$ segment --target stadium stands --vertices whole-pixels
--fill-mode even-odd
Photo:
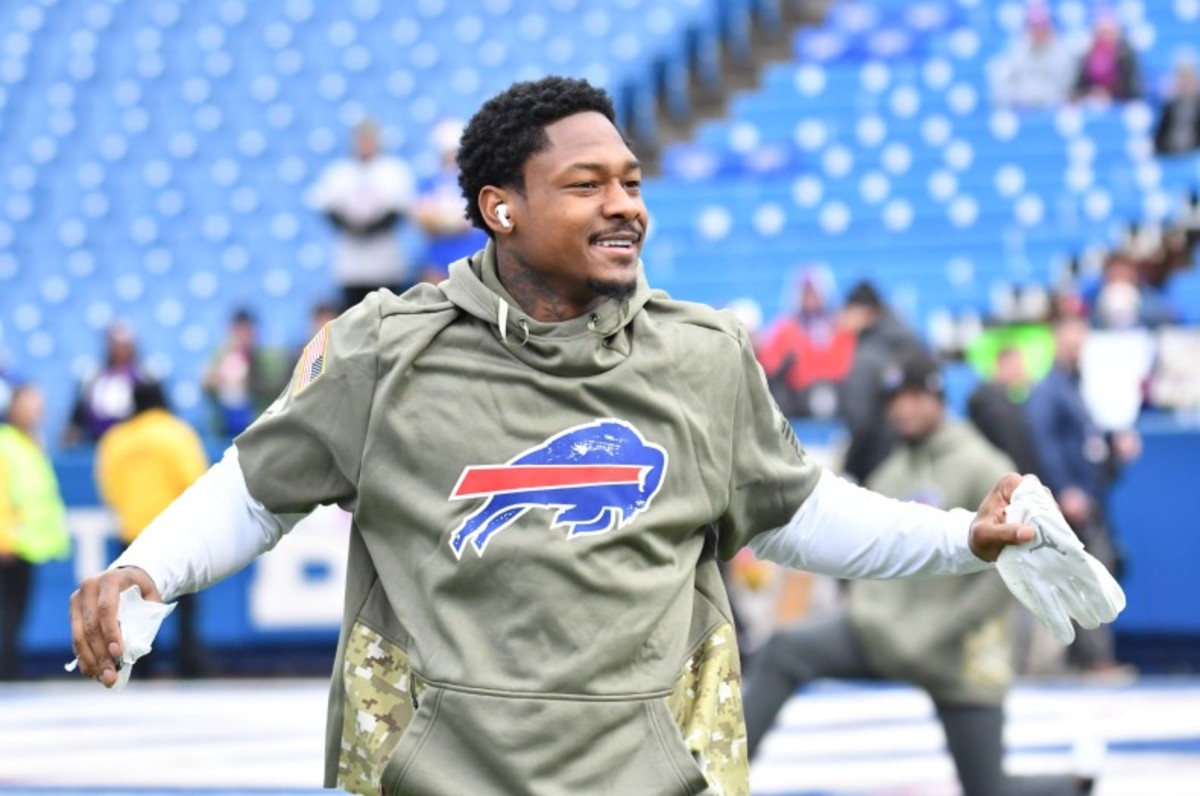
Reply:
[[[986,314],[997,286],[1057,282],[1068,259],[1092,247],[1112,245],[1131,221],[1161,222],[1173,216],[1186,193],[1200,183],[1200,158],[1156,159],[1150,139],[1155,115],[1150,101],[1108,106],[1071,105],[1054,111],[1019,113],[990,105],[986,64],[1024,23],[1025,3],[936,0],[837,3],[823,27],[801,31],[794,40],[795,62],[768,68],[761,90],[736,99],[729,118],[703,125],[694,141],[667,150],[664,176],[646,188],[657,224],[646,257],[652,281],[677,295],[722,305],[735,295],[755,299],[768,317],[789,306],[792,274],[805,262],[828,262],[844,287],[859,275],[879,280],[909,319],[925,330],[937,310]],[[1200,7],[1183,1],[1172,3],[1122,2],[1118,8],[1151,87],[1161,86],[1177,58],[1200,40]],[[1090,6],[1082,2],[1051,3],[1068,40],[1087,39]],[[1193,292],[1194,271],[1171,290]]]
[[[480,0],[385,3],[381,0],[184,3],[180,0],[13,0],[0,8],[0,317],[7,362],[49,388],[52,435],[65,416],[75,381],[99,356],[99,330],[117,316],[134,321],[149,363],[169,379],[176,405],[194,419],[200,405],[199,374],[232,308],[249,304],[259,311],[265,343],[292,346],[304,334],[308,308],[331,291],[326,262],[330,231],[303,199],[319,168],[346,147],[348,128],[368,114],[382,122],[388,143],[425,175],[437,164],[426,133],[442,117],[467,117],[485,98],[513,80],[555,73],[585,76],[612,89],[629,130],[651,137],[660,96],[674,112],[687,112],[687,75],[717,81],[722,39],[734,56],[748,48],[751,13],[770,24],[780,11],[773,0]],[[793,62],[768,68],[761,90],[736,98],[729,118],[702,125],[693,140],[667,150],[664,174],[646,184],[654,222],[645,257],[652,282],[676,295],[722,305],[738,295],[755,299],[769,316],[786,305],[793,269],[812,260],[832,264],[843,287],[857,275],[876,277],[903,312],[922,326],[939,311],[984,311],[997,284],[1053,281],[1068,255],[1112,240],[1129,221],[1170,217],[1184,191],[1200,182],[1198,159],[1155,160],[1147,137],[1154,115],[1148,103],[1025,114],[989,108],[985,63],[1022,22],[1021,2],[852,0],[835,4],[826,25],[796,35]],[[1177,0],[1118,4],[1153,87],[1200,32],[1200,3]],[[1059,23],[1078,39],[1089,21],[1086,2],[1054,2]],[[1200,279],[1194,271],[1171,289],[1196,304]]]
[[[484,99],[515,80],[560,73],[586,77],[611,89],[629,126],[641,136],[652,136],[659,85],[685,103],[688,70],[715,78],[718,36],[747,28],[739,19],[765,0],[618,0],[600,5],[571,0],[428,0],[399,4],[362,0],[339,4],[297,0],[266,4],[232,0],[209,3],[16,0],[0,4],[0,165],[0,311],[9,366],[48,386],[52,436],[67,412],[75,380],[95,365],[101,330],[115,317],[134,322],[148,363],[171,381],[175,404],[195,419],[200,399],[198,376],[230,311],[240,304],[258,308],[265,342],[292,347],[304,335],[308,307],[331,291],[325,268],[330,232],[302,198],[322,165],[347,147],[347,129],[368,115],[382,122],[390,148],[411,160],[419,176],[436,168],[436,154],[427,142],[427,131],[443,117],[467,118]]]

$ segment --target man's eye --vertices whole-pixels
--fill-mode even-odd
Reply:
[[[593,189],[597,187],[597,183],[593,182],[583,182],[579,183],[576,183],[569,187],[575,188],[588,189]]]
[[[641,185],[642,184],[640,180],[630,180],[625,183],[626,187],[634,189],[640,189]]]

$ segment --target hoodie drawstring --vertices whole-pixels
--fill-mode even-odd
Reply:
[[[498,324],[501,341],[505,344],[508,345],[507,327],[507,323],[509,311],[509,304],[502,298],[498,298]],[[523,346],[527,344],[530,338],[530,333],[527,321],[523,318],[519,318],[518,324],[524,335],[518,346]]]

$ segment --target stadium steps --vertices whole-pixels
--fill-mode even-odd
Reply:
[[[672,144],[692,139],[698,126],[708,121],[729,118],[731,105],[741,95],[761,89],[764,75],[771,66],[792,60],[792,41],[799,29],[823,22],[834,0],[765,0],[757,3],[756,13],[749,17],[749,29],[741,36],[727,34],[721,41],[720,70],[715,80],[705,78],[700,69],[694,70],[688,83],[686,102],[673,103],[670,91],[662,91],[657,116],[657,139],[653,144],[639,149],[638,154],[648,165],[651,173],[658,173],[663,150]]]

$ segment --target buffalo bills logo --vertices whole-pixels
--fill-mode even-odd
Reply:
[[[489,541],[532,508],[556,509],[550,528],[566,527],[568,538],[605,533],[625,526],[649,508],[662,483],[669,457],[663,447],[649,442],[630,424],[620,420],[604,419],[567,429],[501,465],[469,466],[463,472],[450,495],[450,500],[486,500],[451,533],[450,546],[459,559],[469,542],[481,556]]]

